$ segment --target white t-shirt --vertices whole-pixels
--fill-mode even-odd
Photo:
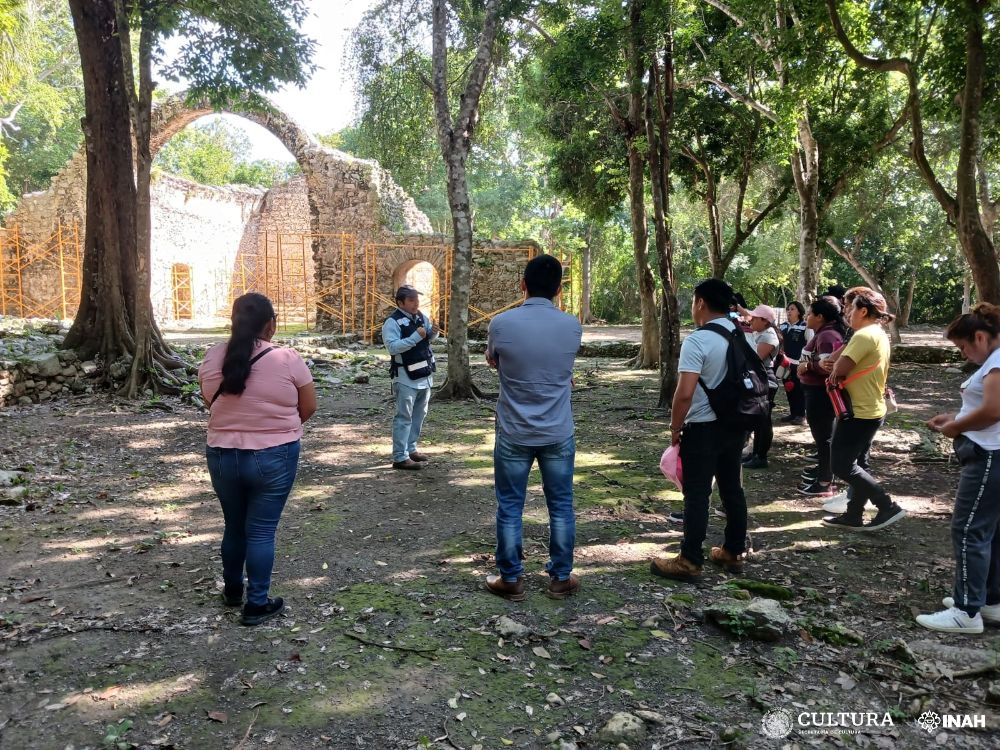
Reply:
[[[771,326],[760,332],[755,332],[751,334],[751,344],[756,352],[759,344],[768,344],[774,347],[770,355],[763,360],[766,367],[771,368],[775,360],[780,342],[776,331]]]
[[[963,417],[982,406],[984,395],[984,378],[995,370],[1000,370],[1000,349],[996,349],[987,359],[980,368],[967,379],[961,386],[962,407],[955,419]],[[987,451],[1000,450],[1000,421],[985,429],[965,432],[964,435]]]
[[[727,364],[728,340],[715,331],[707,330],[697,330],[685,338],[682,343],[678,366],[679,372],[698,373],[709,389],[713,389],[719,386],[726,374]],[[695,388],[690,407],[684,423],[699,423],[716,421],[717,417],[710,405],[705,391],[699,383]],[[734,330],[734,323],[724,316],[708,321],[723,327],[730,331]]]

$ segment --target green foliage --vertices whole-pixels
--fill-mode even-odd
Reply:
[[[0,8],[0,117],[14,117],[5,128],[0,146],[0,211],[10,210],[21,193],[44,189],[54,174],[64,166],[82,139],[79,123],[83,110],[82,85],[78,51],[67,7],[61,0],[35,0],[31,3],[5,2]]]
[[[190,126],[173,137],[158,153],[154,164],[165,171],[205,185],[242,184],[267,188],[299,172],[299,166],[294,162],[285,163],[268,160],[253,160],[249,158],[251,147],[249,139],[243,131],[238,130],[221,118],[207,123]]]
[[[181,3],[158,1],[147,4],[135,4],[137,23],[154,30],[159,44],[173,35],[182,40],[175,59],[164,61],[162,46],[156,50],[157,61],[163,63],[161,70],[168,80],[184,82],[193,99],[207,99],[219,107],[235,101],[250,101],[262,107],[267,106],[257,95],[274,92],[285,82],[304,86],[315,66],[311,62],[315,44],[298,29],[309,13],[306,0],[191,0]]]

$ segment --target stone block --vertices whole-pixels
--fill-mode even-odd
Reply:
[[[43,377],[52,377],[57,375],[61,372],[62,368],[58,355],[53,352],[28,357],[26,361],[28,365],[29,372],[36,373]]]

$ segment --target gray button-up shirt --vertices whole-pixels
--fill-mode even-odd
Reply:
[[[497,365],[500,381],[500,393],[497,408],[498,427],[505,437],[517,445],[540,446],[563,442],[574,434],[570,395],[574,360],[581,343],[582,327],[576,318],[557,309],[550,300],[539,297],[528,297],[521,306],[500,314],[491,321],[489,328],[487,354]]]

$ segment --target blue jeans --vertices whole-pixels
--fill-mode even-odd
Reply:
[[[299,440],[270,448],[257,450],[206,447],[206,456],[213,487],[220,501],[225,521],[221,550],[224,581],[228,587],[242,586],[245,566],[247,582],[247,603],[254,605],[267,604],[274,559],[275,535],[282,511],[295,479],[300,449]]]
[[[392,385],[396,400],[396,412],[393,422],[392,438],[393,444],[393,462],[401,462],[406,460],[410,454],[417,451],[417,445],[423,422],[426,417],[431,389],[416,389],[397,381]]]
[[[529,474],[534,461],[538,461],[548,510],[550,530],[549,549],[550,558],[545,568],[551,577],[558,580],[567,580],[572,572],[575,541],[575,514],[573,504],[573,480],[575,453],[575,439],[571,437],[561,442],[542,446],[524,446],[512,442],[497,431],[494,452],[495,491],[497,499],[496,528],[497,538],[496,561],[503,581],[513,582],[523,575],[522,519]]]

